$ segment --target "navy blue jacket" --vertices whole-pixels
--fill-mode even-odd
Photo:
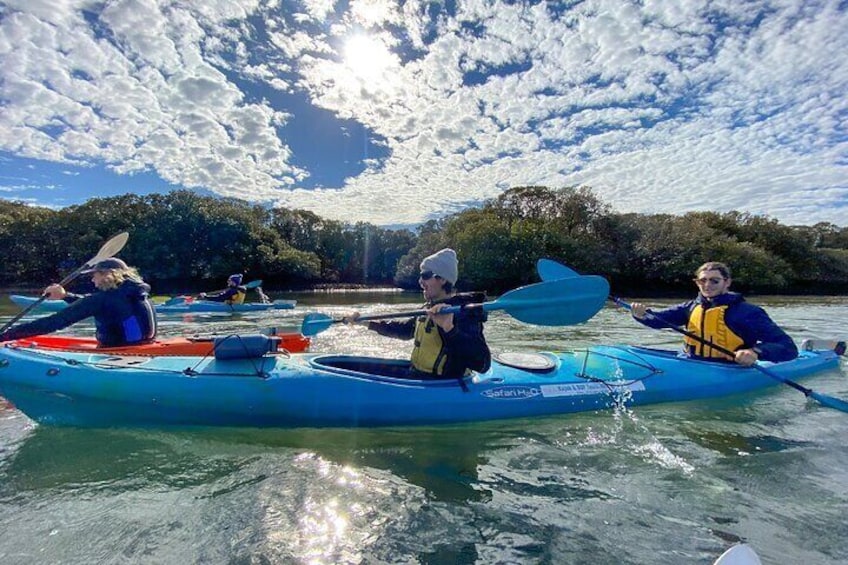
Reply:
[[[94,317],[97,342],[104,347],[113,347],[148,341],[155,337],[157,328],[154,308],[149,299],[150,285],[127,280],[116,288],[104,291],[99,290],[90,295],[82,296],[69,293],[64,300],[70,305],[55,314],[13,327],[0,335],[0,341],[14,340],[57,331],[90,317]]]
[[[471,309],[463,309],[454,315],[454,328],[449,332],[445,332],[442,328],[438,328],[447,353],[444,375],[445,378],[461,378],[465,373],[467,368],[481,373],[489,370],[491,362],[491,354],[483,333],[483,324],[487,319],[487,314],[481,307]],[[414,337],[416,318],[400,322],[370,322],[368,327],[381,335],[409,340]],[[481,293],[456,294],[442,302],[451,305],[460,305],[482,302],[486,297]],[[427,308],[434,304],[426,304]]]
[[[692,310],[698,305],[702,305],[705,310],[710,307],[728,305],[725,315],[725,322],[730,329],[744,341],[743,349],[757,347],[759,360],[779,362],[792,360],[798,356],[798,351],[794,342],[768,315],[762,308],[746,302],[740,293],[728,292],[717,296],[711,301],[699,293],[696,299],[664,309],[651,311],[659,320],[653,320],[648,317],[641,319],[633,318],[646,326],[658,329],[666,328],[670,325],[677,327],[685,326],[689,320]]]

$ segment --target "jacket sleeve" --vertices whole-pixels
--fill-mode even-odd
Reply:
[[[368,324],[368,329],[374,331],[380,335],[407,340],[414,338],[415,318],[411,318],[403,322],[395,321],[373,321]]]
[[[680,327],[686,325],[689,319],[691,311],[694,301],[690,301],[667,308],[656,310],[650,309],[653,315],[656,319],[647,316],[642,319],[632,317],[638,322],[648,327],[656,329],[668,329],[669,326]]]
[[[462,365],[472,370],[482,373],[489,370],[491,363],[491,353],[483,333],[483,323],[485,316],[463,314],[454,316],[454,326],[450,332],[442,332],[443,339],[448,349],[452,364],[461,360]]]
[[[762,308],[751,304],[745,304],[744,313],[734,325],[739,325],[732,328],[747,344],[751,344],[758,353],[759,358],[764,361],[777,362],[789,361],[798,357],[798,349],[791,337],[782,330],[768,315]]]
[[[21,324],[10,329],[0,335],[0,341],[20,339],[37,335],[48,334],[65,328],[77,322],[95,315],[99,306],[98,296],[94,294],[75,301],[64,309],[50,316],[40,318],[28,323]]]

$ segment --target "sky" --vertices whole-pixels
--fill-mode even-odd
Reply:
[[[514,186],[588,186],[617,212],[682,214],[689,211],[739,211],[768,216],[788,225],[848,224],[848,0],[577,0],[560,2],[332,0],[0,0],[0,197],[59,209],[97,197],[189,190],[267,205],[310,210],[325,218],[390,227],[412,226],[478,205]]]

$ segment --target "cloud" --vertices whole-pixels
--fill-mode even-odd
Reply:
[[[645,2],[633,4],[610,0],[589,0],[570,6],[547,3],[460,2],[455,4],[353,0],[342,14],[327,0],[292,3],[222,0],[173,4],[148,0],[121,0],[102,3],[11,0],[0,24],[0,149],[15,156],[89,167],[104,164],[121,175],[152,171],[172,185],[209,190],[217,194],[311,210],[326,217],[383,224],[414,224],[496,196],[509,186],[586,184],[620,211],[681,213],[690,210],[739,210],[767,214],[789,223],[843,222],[848,196],[845,118],[848,75],[848,9],[836,2]],[[294,121],[317,120],[318,112],[337,118],[342,133],[351,120],[368,132],[362,151],[355,159],[315,148],[321,162],[306,159],[303,147],[324,143],[316,128],[295,128]],[[338,169],[336,186],[321,186],[319,167]],[[356,37],[365,38],[355,62],[345,47]]]

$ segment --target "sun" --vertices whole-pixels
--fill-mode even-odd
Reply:
[[[354,75],[364,80],[373,80],[379,78],[387,69],[395,64],[395,57],[381,40],[375,37],[362,34],[358,34],[351,37],[345,42],[344,51],[344,62]]]

